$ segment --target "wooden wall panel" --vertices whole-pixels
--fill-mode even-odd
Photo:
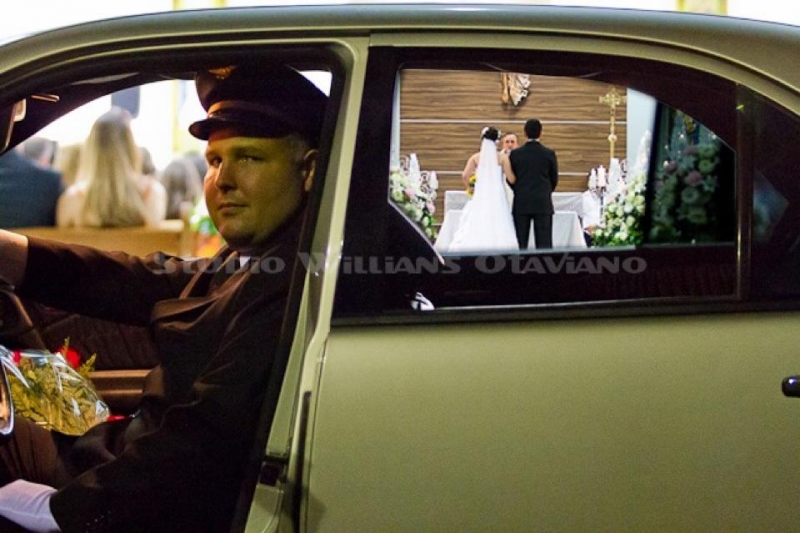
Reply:
[[[461,172],[469,156],[480,149],[480,132],[483,127],[473,124],[445,126],[441,124],[415,123],[401,123],[401,154],[416,153],[423,168],[440,172]],[[594,166],[601,164],[608,166],[609,155],[608,126],[604,124],[568,124],[543,122],[542,143],[556,151],[558,157],[560,172],[568,174],[579,174],[584,175]],[[520,124],[490,123],[502,131],[512,131],[517,132],[521,142],[525,142]],[[624,142],[616,144],[615,156],[624,158]],[[625,139],[625,126],[616,128],[619,139]]]
[[[609,84],[573,78],[532,76],[529,95],[524,106],[528,113],[532,114],[544,121],[599,121],[608,124],[609,114],[609,108],[599,102],[599,97],[603,96],[610,88]],[[617,109],[617,119],[625,121],[625,109]]]
[[[611,87],[607,83],[564,77],[530,76],[530,94],[520,106],[504,105],[501,100],[502,85],[500,76],[498,72],[469,71],[405,70],[401,79],[401,115],[402,119],[453,119],[482,118],[486,120],[509,120],[523,122],[534,115],[541,120],[608,121],[609,108],[597,100]],[[617,111],[617,120],[625,120],[624,108]]]
[[[442,216],[444,192],[451,189],[463,190],[460,174],[469,156],[480,148],[480,130],[489,124],[503,131],[514,131],[524,143],[523,125],[528,118],[535,117],[543,121],[542,142],[556,151],[559,159],[560,175],[558,191],[583,191],[586,186],[586,175],[592,167],[600,164],[609,165],[609,108],[598,101],[610,87],[607,83],[564,77],[531,76],[529,97],[519,106],[504,105],[501,100],[502,81],[498,72],[473,71],[407,70],[402,72],[400,101],[401,113],[400,150],[402,154],[416,153],[424,170],[435,170],[439,178],[438,219]],[[616,110],[618,140],[614,155],[621,159],[625,157],[626,114],[624,105]]]

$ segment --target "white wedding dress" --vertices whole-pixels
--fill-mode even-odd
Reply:
[[[483,139],[477,168],[474,194],[464,207],[456,230],[447,252],[517,252],[519,249],[501,168],[498,161],[497,150],[494,141]]]

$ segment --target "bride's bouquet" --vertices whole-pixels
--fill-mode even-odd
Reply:
[[[473,197],[475,189],[475,185],[477,180],[477,176],[474,174],[469,177],[468,182],[468,186],[466,192],[469,197]]]

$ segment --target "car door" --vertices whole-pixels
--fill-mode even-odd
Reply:
[[[797,157],[782,139],[798,137],[798,89],[760,76],[757,65],[735,64],[709,51],[682,49],[625,37],[622,25],[614,37],[530,32],[372,34],[331,330],[322,358],[314,362],[295,480],[302,495],[302,531],[577,531],[752,531],[793,529],[792,509],[800,493],[800,456],[791,438],[800,430],[799,403],[781,390],[784,379],[800,372],[797,285],[793,265],[799,214],[795,206]],[[644,93],[654,101],[648,166],[642,170],[644,213],[634,218],[642,237],[636,242],[515,253],[451,254],[437,250],[422,224],[390,199],[390,166],[414,120],[403,120],[402,79],[410,69],[519,72],[568,80],[589,78]],[[709,218],[660,218],[669,163],[688,166],[715,183],[716,197],[702,206]],[[712,168],[698,171],[699,156],[675,145],[690,127],[714,146]],[[676,18],[671,29],[717,32],[735,40],[738,29]],[[689,193],[668,198],[688,209],[702,204]],[[684,172],[677,187],[690,187]],[[441,86],[442,103],[451,88]],[[475,122],[497,121],[496,114]]]
[[[308,258],[328,255],[330,239],[341,241],[345,204],[335,199],[347,193],[364,71],[359,59],[368,44],[363,37],[332,36],[324,32],[311,40],[302,32],[288,37],[279,12],[272,10],[209,11],[201,15],[176,13],[94,23],[79,30],[71,28],[13,43],[5,48],[0,67],[0,108],[10,108],[23,99],[27,104],[27,116],[14,123],[9,113],[8,150],[13,148],[57,118],[86,103],[126,89],[160,83],[176,83],[175,94],[183,90],[196,71],[256,58],[287,63],[313,79],[331,98],[325,116],[318,117],[323,126],[317,179],[311,194],[297,264],[284,266],[294,269],[293,287],[286,311],[282,341],[270,381],[266,386],[263,414],[247,475],[243,480],[240,501],[232,530],[243,530],[252,504],[256,518],[263,508],[280,500],[284,491],[280,470],[288,460],[294,422],[292,418],[300,401],[296,395],[304,355],[323,349],[316,328],[327,321],[319,318],[320,294],[326,289],[321,276],[326,260],[314,271],[306,268]],[[137,405],[143,371],[134,357],[127,361],[132,365],[122,371],[109,358],[125,361],[130,349],[149,349],[149,339],[141,327],[126,337],[126,331],[103,329],[113,317],[94,312],[92,326],[85,326],[84,315],[54,322],[49,337],[58,338],[65,331],[73,332],[72,346],[90,346],[100,338],[107,350],[98,351],[98,371],[92,376],[101,393],[122,409]],[[269,435],[270,439],[266,461],[263,452]],[[284,28],[275,33],[269,31],[273,24]],[[238,27],[242,33],[229,34],[230,27]],[[259,33],[256,40],[247,35],[248,31]],[[95,338],[87,340],[83,333],[92,332]],[[35,55],[36,70],[29,65]],[[282,387],[288,392],[278,400]]]

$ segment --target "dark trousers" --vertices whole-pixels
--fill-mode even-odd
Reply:
[[[553,214],[514,214],[513,216],[515,229],[518,243],[520,250],[527,250],[530,237],[530,229],[531,221],[534,221],[534,233],[537,249],[552,248],[552,224]]]
[[[14,421],[13,434],[0,438],[0,487],[17,479],[22,479],[59,488],[70,482],[74,475],[62,459],[68,452],[75,438],[46,430],[18,415]]]

